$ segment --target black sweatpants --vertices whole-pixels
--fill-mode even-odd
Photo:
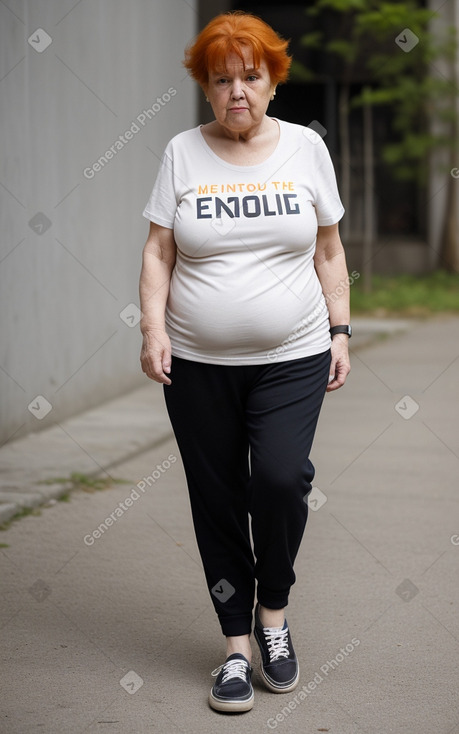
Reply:
[[[258,602],[267,608],[280,609],[287,605],[290,588],[296,579],[293,566],[303,534],[308,514],[307,499],[314,473],[309,455],[329,375],[330,355],[329,351],[314,356],[288,361],[246,366],[231,366],[200,363],[173,357],[170,376],[173,384],[164,387],[167,408],[185,469],[196,536],[208,587],[224,636],[248,635],[251,631],[256,579]],[[249,530],[249,514],[253,541],[252,551]]]

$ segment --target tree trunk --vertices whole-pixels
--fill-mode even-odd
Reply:
[[[459,105],[456,95],[453,95],[452,104],[455,114],[451,125],[452,143],[450,150],[450,171],[447,189],[443,229],[440,248],[440,265],[450,272],[459,273],[459,222],[458,211],[459,193],[458,143],[459,125],[458,121],[459,111]],[[457,89],[458,77],[454,60],[451,66],[451,80],[453,90]]]
[[[362,271],[364,292],[369,293],[372,289],[372,280],[374,248],[374,169],[373,136],[373,117],[371,104],[366,103],[363,108],[363,131],[364,139],[363,143],[364,159],[364,217],[363,260]]]
[[[459,186],[459,181],[451,173],[447,186],[447,193],[445,211],[445,217],[441,242],[440,259],[440,265],[450,272],[454,272],[459,273],[459,220],[457,210],[457,189]],[[459,169],[453,168],[457,173],[459,176]]]
[[[350,165],[351,157],[349,127],[349,84],[345,82],[341,85],[340,93],[339,110],[339,130],[341,161],[340,172],[341,170],[340,193],[343,204],[346,211],[346,215],[340,228],[342,237],[345,243],[349,240],[350,232],[351,215],[350,196]]]

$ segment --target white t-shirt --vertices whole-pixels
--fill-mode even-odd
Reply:
[[[199,126],[176,136],[167,144],[153,191],[142,215],[161,226],[173,229],[177,248],[176,264],[172,274],[166,312],[166,329],[171,341],[173,355],[194,361],[226,365],[262,364],[274,361],[286,361],[324,352],[330,347],[328,310],[313,263],[318,226],[332,225],[340,220],[344,211],[338,192],[332,163],[326,146],[320,136],[309,128],[279,120],[280,136],[276,150],[260,165],[234,166],[216,155],[205,141]]]

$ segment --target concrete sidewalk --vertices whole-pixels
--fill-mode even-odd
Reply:
[[[458,667],[459,630],[457,569],[459,558],[459,522],[457,486],[459,447],[458,385],[459,319],[450,317],[412,324],[363,323],[352,341],[352,371],[345,389],[326,397],[312,457],[316,467],[316,485],[310,497],[310,519],[296,564],[297,581],[291,593],[287,616],[301,667],[301,684],[293,694],[273,695],[263,688],[258,673],[254,673],[255,707],[250,713],[233,716],[220,715],[207,707],[207,696],[213,681],[209,673],[224,660],[224,640],[209,598],[194,537],[183,470],[162,402],[162,389],[152,383],[114,402],[4,447],[0,453],[3,466],[3,520],[21,505],[42,504],[66,492],[66,485],[37,485],[37,480],[103,471],[128,482],[97,493],[73,492],[69,502],[55,502],[38,517],[25,517],[0,534],[2,578],[1,615],[3,671],[0,731],[6,734],[103,732],[164,734],[210,732],[305,732],[328,731],[334,734],[459,734]],[[374,341],[378,329],[392,338]],[[254,643],[254,664],[260,659]]]
[[[164,404],[162,387],[145,379],[145,386],[60,423],[53,421],[52,411],[44,418],[45,428],[15,441],[9,441],[0,447],[0,526],[25,509],[35,508],[51,503],[69,492],[72,487],[71,481],[56,481],[60,479],[69,479],[73,472],[89,477],[97,475],[106,476],[120,464],[157,445],[173,435]],[[367,319],[354,319],[355,334],[352,343],[354,349],[410,328],[410,321]]]

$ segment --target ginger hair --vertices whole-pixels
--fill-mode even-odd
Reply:
[[[286,81],[292,60],[287,53],[288,41],[283,39],[266,23],[255,15],[241,11],[219,14],[202,30],[192,44],[188,46],[185,52],[184,65],[192,76],[204,89],[208,83],[209,77],[209,71],[225,70],[225,61],[229,53],[234,52],[243,60],[243,52],[248,49],[252,52],[254,65],[257,69],[263,60],[266,64],[269,71],[271,81],[274,86]]]

